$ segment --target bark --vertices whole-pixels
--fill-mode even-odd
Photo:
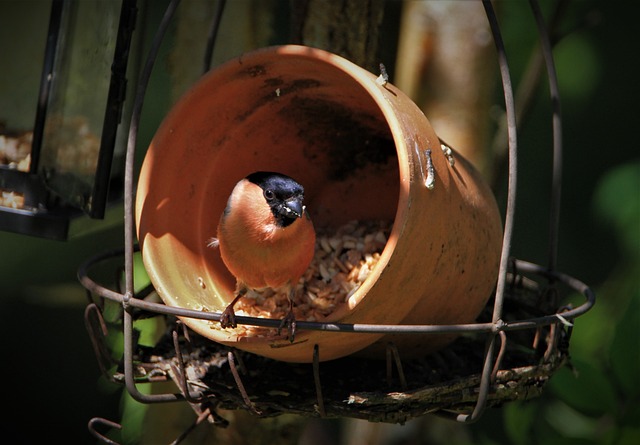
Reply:
[[[377,72],[379,64],[378,55],[380,28],[383,18],[384,2],[380,0],[305,0],[291,2],[292,12],[292,36],[294,42],[327,50],[342,56],[372,72]]]

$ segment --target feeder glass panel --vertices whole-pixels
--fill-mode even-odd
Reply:
[[[114,85],[111,66],[117,66],[114,56],[117,45],[122,2],[101,0],[97,1],[65,1],[63,7],[44,131],[41,154],[38,170],[48,187],[74,207],[81,208],[90,215],[101,217],[111,174],[111,165],[115,141],[115,129],[120,118],[120,105],[111,103],[113,98],[124,99],[124,83]],[[115,154],[115,158],[122,159],[124,147],[120,147]]]

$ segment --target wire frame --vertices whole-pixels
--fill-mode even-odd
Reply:
[[[513,92],[507,58],[496,15],[490,0],[482,0],[495,42],[503,87],[508,129],[508,189],[502,251],[493,307],[488,307],[487,321],[469,324],[445,325],[390,325],[327,323],[299,321],[296,328],[333,332],[399,334],[481,334],[486,336],[484,351],[477,361],[480,375],[469,380],[474,395],[463,404],[452,404],[443,410],[428,401],[428,391],[411,407],[406,403],[402,405],[404,415],[380,417],[359,399],[349,400],[351,411],[334,405],[320,379],[320,356],[322,352],[316,345],[310,375],[313,380],[310,396],[313,402],[308,409],[284,409],[276,403],[258,406],[252,402],[242,377],[245,370],[244,356],[225,349],[217,350],[205,365],[210,368],[228,365],[231,375],[227,372],[215,378],[230,378],[238,390],[225,400],[212,395],[214,391],[205,391],[216,382],[202,382],[202,387],[193,386],[193,375],[187,382],[184,345],[186,340],[188,360],[198,361],[198,356],[188,353],[196,343],[184,326],[181,334],[177,328],[166,341],[174,349],[160,377],[170,376],[180,389],[180,393],[144,394],[137,389],[139,378],[134,369],[135,345],[133,322],[139,312],[175,317],[189,317],[219,322],[221,314],[167,306],[144,300],[151,287],[136,294],[134,290],[134,256],[137,249],[134,232],[134,161],[139,122],[147,86],[160,45],[180,0],[172,0],[158,28],[137,86],[129,132],[125,169],[124,221],[125,231],[124,247],[97,255],[84,263],[78,271],[79,280],[87,290],[90,302],[85,313],[86,323],[101,370],[113,381],[123,382],[131,396],[141,403],[188,401],[198,415],[193,427],[204,421],[224,426],[227,422],[216,413],[216,407],[246,408],[258,415],[272,415],[284,412],[296,412],[309,415],[343,415],[379,421],[402,422],[408,418],[433,412],[451,417],[464,424],[478,421],[487,406],[497,403],[490,390],[500,378],[513,378],[513,374],[499,373],[506,349],[507,333],[535,330],[537,340],[543,326],[550,329],[543,363],[552,366],[545,372],[552,373],[564,362],[550,359],[554,350],[567,348],[569,339],[562,329],[567,327],[570,335],[573,320],[587,312],[595,304],[595,294],[586,284],[556,270],[561,176],[562,144],[560,102],[549,36],[537,0],[529,0],[537,25],[548,76],[552,101],[553,151],[551,207],[549,211],[549,265],[543,266],[510,257],[516,199],[517,171],[517,132]],[[583,295],[586,301],[577,307],[565,307],[522,319],[505,320],[505,294],[521,291],[555,296],[558,283]],[[103,298],[120,303],[123,309],[124,351],[122,370],[114,376],[107,371],[113,364],[104,340],[108,332],[102,313]],[[97,283],[89,277],[89,269],[111,258],[124,256],[124,289],[112,290]],[[392,381],[395,368],[401,389],[406,389],[411,369],[405,366],[392,344],[387,348],[386,381]],[[225,2],[221,0],[217,4],[208,40],[203,66],[205,72],[209,70],[211,57]],[[103,427],[120,428],[118,424],[98,417],[89,422],[89,430],[104,443],[115,443],[97,431]],[[238,324],[277,328],[281,320],[236,316]],[[541,291],[521,274],[533,274],[547,281],[547,288]],[[284,368],[302,366],[288,363],[271,363],[274,367],[273,378]],[[154,372],[149,372],[144,381],[154,381]],[[540,379],[540,375],[534,373],[523,378]],[[102,299],[97,304],[93,301],[94,294]]]

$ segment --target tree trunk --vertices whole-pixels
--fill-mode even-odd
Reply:
[[[380,0],[301,0],[291,2],[292,14],[292,40],[296,43],[302,44],[327,50],[343,57],[372,72],[377,72],[379,64],[378,53],[380,30],[384,9],[384,2]]]

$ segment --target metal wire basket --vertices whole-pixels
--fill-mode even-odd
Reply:
[[[224,427],[228,422],[218,414],[217,409],[246,409],[261,417],[290,413],[321,417],[349,417],[381,422],[400,423],[428,413],[446,416],[466,424],[478,420],[486,408],[539,395],[548,379],[567,361],[573,319],[587,312],[595,302],[595,295],[589,287],[580,281],[556,270],[557,230],[560,200],[562,144],[558,88],[548,35],[537,2],[530,1],[537,24],[546,63],[553,105],[553,176],[550,218],[549,264],[543,266],[509,257],[516,199],[517,161],[517,140],[512,88],[503,42],[491,2],[483,1],[497,50],[504,90],[508,128],[509,154],[508,192],[502,253],[498,280],[494,295],[476,323],[459,325],[376,325],[298,322],[296,328],[351,333],[437,334],[452,333],[461,335],[452,345],[438,352],[418,359],[402,360],[393,344],[387,344],[386,361],[369,360],[352,356],[320,363],[321,350],[316,345],[312,364],[296,364],[280,362],[217,344],[190,331],[178,320],[177,316],[219,321],[221,314],[171,307],[148,299],[154,290],[151,286],[139,292],[134,291],[134,257],[138,249],[134,237],[134,158],[139,120],[149,78],[160,44],[179,1],[174,0],[170,4],[157,32],[137,88],[127,148],[124,209],[125,215],[125,239],[123,248],[99,254],[85,262],[79,269],[78,276],[89,297],[85,321],[102,372],[113,382],[122,383],[133,398],[143,403],[187,401],[197,414],[194,425],[206,421]],[[124,334],[124,355],[119,363],[115,363],[106,340],[108,329],[103,312],[106,299],[122,305],[121,318],[118,322]],[[138,345],[133,323],[138,317],[163,317],[167,328],[164,336],[151,348]],[[116,260],[124,275],[124,286],[105,287],[89,277],[92,269],[112,264]],[[169,380],[174,381],[180,392],[152,395],[144,394],[137,388],[140,384]],[[89,430],[104,443],[114,443],[97,431],[103,427],[120,427],[115,423],[99,417],[89,421]],[[238,324],[278,328],[280,320],[237,316]],[[209,62],[224,2],[219,2],[209,41],[207,58]],[[567,293],[581,293],[586,301],[577,307],[560,305]]]

